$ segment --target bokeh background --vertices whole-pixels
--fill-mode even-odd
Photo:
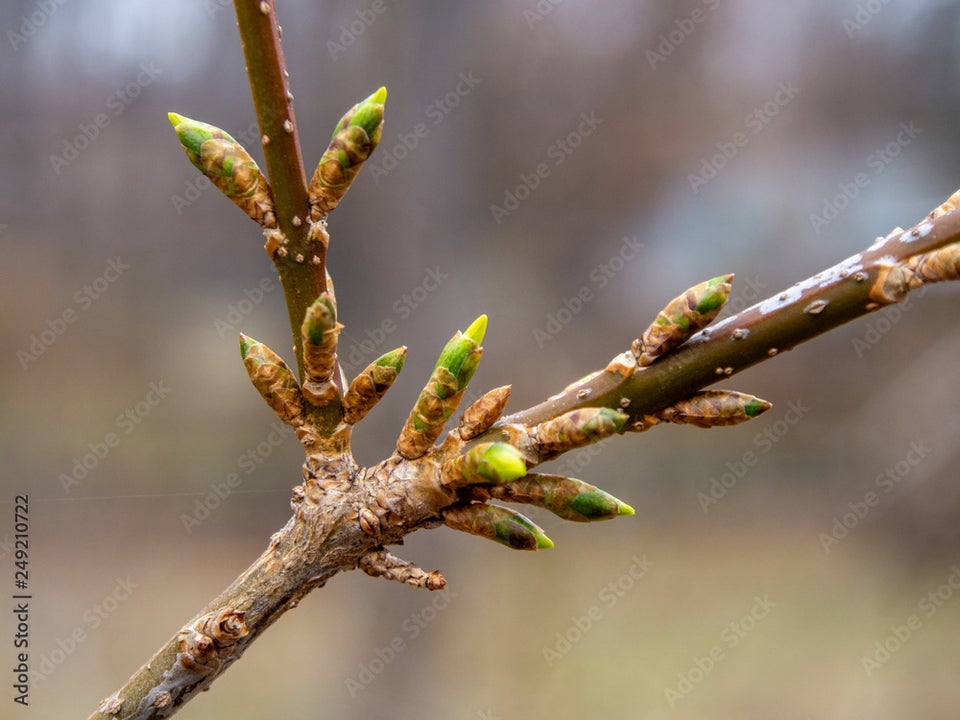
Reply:
[[[623,350],[667,300],[703,278],[737,272],[731,306],[740,309],[846,257],[895,226],[912,224],[960,185],[960,9],[951,2],[561,1],[424,2],[283,0],[280,11],[305,159],[312,168],[342,111],[383,84],[390,89],[382,147],[331,219],[330,267],[338,285],[344,362],[353,371],[397,344],[411,347],[403,377],[356,434],[356,453],[367,464],[385,455],[445,339],[483,311],[492,319],[476,390],[513,382],[513,410],[535,403]],[[443,718],[955,717],[960,701],[960,552],[958,287],[942,286],[903,306],[843,328],[724,383],[772,400],[775,408],[751,424],[711,432],[666,426],[555,463],[635,505],[637,517],[593,526],[571,525],[534,512],[558,546],[552,552],[526,555],[444,529],[410,536],[402,555],[449,578],[445,595],[417,592],[354,573],[337,578],[276,625],[182,717]],[[222,126],[261,158],[232,6],[222,0],[5,2],[0,25],[0,235],[2,268],[2,588],[13,588],[13,497],[30,495],[30,655],[34,678],[28,710],[13,704],[9,671],[3,701],[20,718],[86,714],[258,555],[288,516],[289,488],[298,476],[301,452],[249,385],[236,349],[240,329],[281,350],[290,345],[283,298],[256,227],[192,171],[165,118],[171,110]],[[3,668],[14,667],[11,612],[3,612]],[[232,472],[241,482],[227,497],[215,496]],[[96,458],[110,432],[118,441]],[[570,310],[583,287],[590,299]]]

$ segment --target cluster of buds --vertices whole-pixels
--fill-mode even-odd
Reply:
[[[331,292],[321,294],[307,310],[301,329],[304,351],[304,380],[302,385],[279,355],[264,344],[242,334],[240,339],[241,355],[252,383],[270,407],[283,422],[295,428],[303,428],[313,410],[322,408],[334,402],[341,403],[343,422],[347,425],[358,423],[379,402],[399,375],[406,355],[406,347],[394,349],[376,359],[360,372],[343,392],[344,382],[336,353],[338,335],[342,327],[336,320],[336,305]]]
[[[465,411],[457,427],[437,444],[462,399],[481,358],[487,319],[483,314],[463,332],[457,332],[442,350],[395,443],[398,460],[429,468],[456,500],[442,510],[442,520],[448,527],[492,539],[513,548],[534,550],[552,547],[552,542],[535,523],[512,509],[493,504],[490,500],[533,505],[570,521],[594,521],[634,514],[633,508],[600,489],[575,478],[531,472],[531,468],[571,450],[626,431],[642,431],[665,421],[707,427],[736,424],[757,416],[771,404],[742,392],[706,390],[653,414],[628,414],[629,398],[621,397],[617,406],[583,406],[530,425],[500,421],[511,391],[508,385],[485,393]],[[318,409],[333,409],[346,431],[368,414],[398,377],[406,356],[406,347],[397,348],[376,359],[347,384],[337,358],[338,337],[341,330],[331,281],[307,309],[302,324],[302,383],[278,355],[263,344],[241,334],[241,354],[252,383],[279,418],[296,429],[308,447]],[[265,230],[270,248],[283,255],[284,240],[277,227],[270,186],[249,154],[223,130],[171,113],[169,117],[191,162]],[[309,241],[327,245],[326,216],[337,206],[382,137],[386,90],[381,88],[343,115],[308,185]],[[642,335],[606,367],[624,383],[662,357],[670,355],[715,319],[730,295],[732,274],[704,281],[668,303]],[[905,284],[957,276],[957,251],[920,257],[910,266],[899,269]],[[372,574],[388,575],[412,584],[437,586],[440,582],[405,566],[401,560],[379,556],[368,558],[365,569]],[[375,529],[377,517],[367,518],[367,526]],[[574,392],[594,375],[572,385]]]
[[[268,254],[272,255],[282,246],[282,237],[279,233],[271,188],[268,181],[246,149],[223,129],[171,112],[168,117],[190,162],[233,202],[266,230]],[[378,144],[382,134],[386,89],[382,87],[374,93],[351,108],[340,120],[307,188],[312,239],[326,243],[327,239],[321,221],[336,207]]]

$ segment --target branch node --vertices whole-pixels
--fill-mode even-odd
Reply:
[[[379,538],[381,534],[381,527],[380,520],[376,513],[367,507],[362,507],[358,513],[358,521],[363,532],[372,537]]]
[[[395,556],[383,548],[369,551],[358,560],[358,567],[372,577],[382,577],[386,579],[406,584],[418,588],[424,588],[431,591],[444,589],[447,581],[439,571],[426,572],[410,562]]]

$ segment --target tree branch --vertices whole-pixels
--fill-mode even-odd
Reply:
[[[248,337],[240,338],[244,363],[256,388],[283,422],[294,427],[306,451],[301,483],[293,488],[292,516],[261,555],[240,577],[182,628],[114,694],[103,701],[90,720],[167,718],[221,675],[263,631],[307,594],[340,572],[360,568],[372,575],[436,591],[446,583],[438,572],[427,573],[384,550],[416,530],[447,526],[494,540],[515,549],[546,549],[553,545],[540,528],[514,510],[486,503],[490,499],[538,505],[569,521],[600,520],[634,513],[629,506],[581,480],[528,472],[538,463],[615,433],[644,430],[664,419],[711,427],[749,420],[770,404],[735,393],[697,391],[850,320],[904,299],[909,291],[928,283],[960,278],[960,192],[907,232],[897,229],[857,255],[716,325],[708,326],[727,298],[729,277],[706,282],[672,302],[630,347],[605,367],[538,405],[500,419],[510,388],[491,390],[465,411],[465,420],[437,445],[481,358],[485,315],[448,342],[400,434],[394,454],[374,467],[360,469],[349,450],[351,430],[391,386],[402,368],[405,348],[388,353],[363,370],[344,391],[336,358],[336,301],[325,282],[326,214],[335,207],[380,138],[385,90],[381,88],[343,116],[310,186],[306,187],[273,0],[235,0],[272,188],[271,199],[250,156],[221,130],[171,114],[189,159],[266,229],[268,253],[280,272],[297,349],[300,383],[277,354]]]
[[[383,545],[399,543],[411,531],[439,526],[448,510],[460,514],[490,496],[539,504],[534,481],[511,493],[499,479],[490,490],[449,482],[450,460],[468,457],[467,449],[496,436],[522,448],[531,467],[551,453],[537,453],[536,443],[546,443],[546,421],[582,407],[608,406],[623,408],[636,429],[646,429],[643,416],[682,400],[697,390],[881,306],[902,301],[910,289],[960,276],[960,211],[953,211],[958,193],[911,231],[896,230],[864,251],[694,336],[677,350],[646,367],[634,368],[627,378],[610,367],[541,404],[507,417],[477,437],[462,437],[452,430],[446,441],[422,457],[410,461],[395,455],[366,472],[357,468],[349,454],[309,455],[303,471],[304,483],[294,488],[294,515],[274,537],[262,557],[162,647],[119,691],[104,700],[89,720],[113,718],[148,720],[167,717],[224,672],[260,633],[311,591],[339,572],[362,567],[368,572],[427,588],[442,587],[442,576],[427,574],[383,552]],[[610,515],[631,514],[614,508]],[[487,395],[505,396],[501,388]],[[624,360],[611,364],[622,371]],[[622,398],[632,399],[625,408]]]
[[[577,383],[535,406],[505,417],[477,441],[490,441],[500,426],[511,424],[536,424],[581,407],[620,407],[632,423],[700,390],[852,320],[905,299],[907,292],[915,287],[883,290],[911,259],[960,242],[960,212],[953,212],[958,196],[954,195],[913,229],[905,232],[899,227],[864,251],[700,332],[674,352],[633,373],[627,381],[611,368]]]
[[[304,378],[303,349],[300,329],[307,307],[327,288],[325,268],[326,244],[308,241],[309,203],[299,137],[281,40],[281,33],[274,0],[235,0],[235,7],[267,169],[276,210],[278,228],[287,244],[268,243],[267,251],[277,268],[284,291],[295,344],[300,379]]]

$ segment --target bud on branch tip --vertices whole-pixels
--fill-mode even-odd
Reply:
[[[361,169],[362,165],[371,155],[379,143],[382,134],[384,107],[387,91],[382,87],[373,94],[353,107],[341,118],[334,131],[329,145],[318,165],[308,187],[312,219],[317,221],[336,207]]]
[[[168,117],[190,162],[247,215],[266,228],[275,227],[276,221],[271,190],[268,181],[247,151],[230,135],[218,127],[170,112]]]
[[[426,385],[420,394],[397,441],[397,450],[405,458],[414,459],[423,455],[440,435],[446,422],[456,409],[465,390],[477,367],[482,354],[482,348],[478,345],[483,339],[487,324],[487,315],[481,315],[462,333],[458,331],[445,346]]]
[[[465,453],[445,462],[443,468],[446,483],[452,487],[460,487],[470,484],[482,484],[486,483],[499,484],[509,483],[526,475],[527,467],[522,454],[517,448],[505,443],[495,442],[476,445]]]
[[[631,516],[635,514],[634,509],[608,493],[597,487],[577,479],[557,475],[530,473],[524,477],[504,485],[492,487],[486,490],[490,497],[504,501],[531,504],[548,510],[560,518],[571,521],[586,522],[611,519],[621,516]]]
[[[479,503],[466,505],[456,505],[443,511],[445,525],[453,529],[491,539],[513,549],[528,550],[549,549],[554,547],[553,543],[545,534],[542,529],[523,515],[504,507]]]
[[[649,365],[657,358],[667,354],[682,344],[694,334],[711,323],[716,317],[728,300],[733,274],[711,278],[689,289],[683,294],[673,299],[657,316],[641,337],[633,342],[631,349],[641,366]]]
[[[284,423],[296,427],[303,425],[303,400],[300,388],[294,375],[284,361],[267,346],[241,333],[240,338],[241,357],[252,383],[267,403]]]

